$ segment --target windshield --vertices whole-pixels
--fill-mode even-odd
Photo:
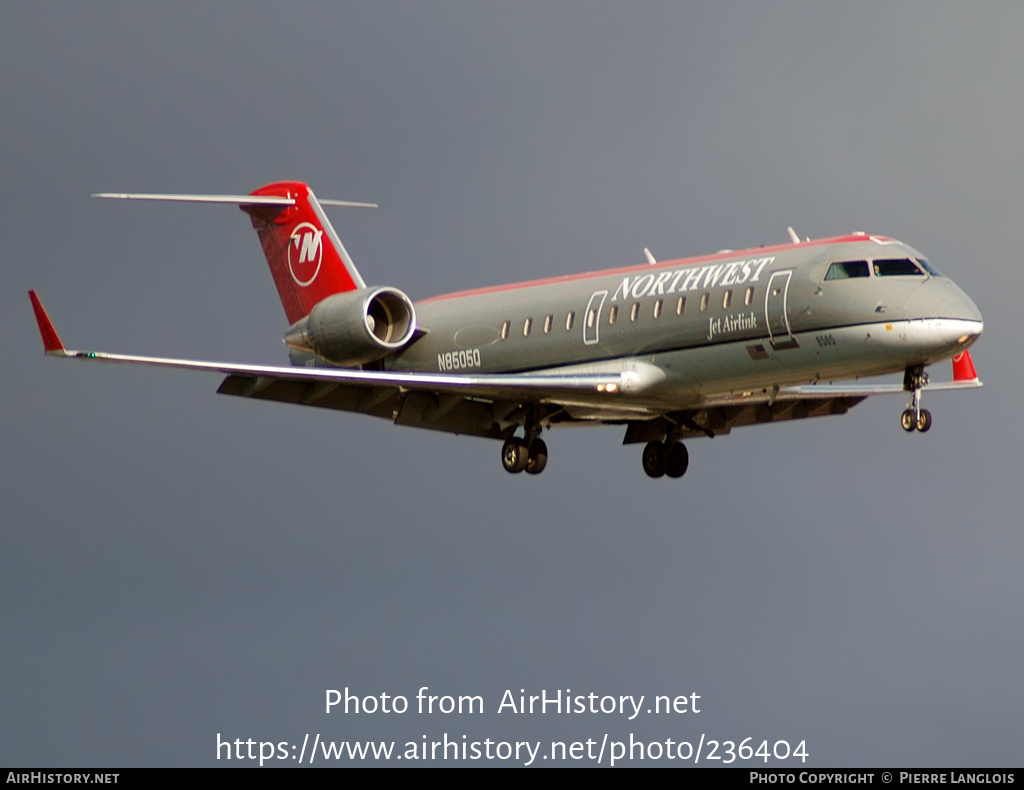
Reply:
[[[907,258],[899,259],[882,259],[873,261],[873,268],[875,276],[881,277],[898,276],[924,276],[925,272],[913,261]]]

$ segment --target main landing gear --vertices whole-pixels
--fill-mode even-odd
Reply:
[[[928,374],[924,372],[923,366],[917,366],[905,369],[904,389],[912,393],[911,401],[908,407],[901,415],[901,424],[904,430],[908,432],[918,431],[923,433],[929,430],[932,424],[932,417],[929,411],[921,408],[921,390],[928,384]]]
[[[529,474],[540,474],[546,466],[548,457],[547,447],[544,441],[537,436],[528,442],[526,439],[514,438],[505,441],[502,450],[502,464],[508,473],[517,473],[525,471]]]
[[[679,478],[684,475],[688,467],[688,451],[682,442],[669,440],[664,442],[650,441],[645,446],[642,457],[642,462],[645,473],[652,478],[659,478],[666,475],[671,478]]]

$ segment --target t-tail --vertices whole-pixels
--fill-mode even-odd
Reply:
[[[252,193],[253,197],[272,197],[285,199],[282,204],[254,203],[240,203],[240,208],[249,215],[257,232],[289,323],[294,324],[308,315],[319,302],[331,295],[367,288],[365,283],[323,211],[321,205],[308,185],[298,182],[279,182],[261,187]]]
[[[316,304],[330,295],[367,288],[365,283],[323,211],[322,205],[365,207],[376,207],[376,204],[332,200],[318,201],[308,185],[294,180],[267,184],[248,195],[211,195],[132,193],[97,193],[95,197],[121,199],[236,204],[249,215],[258,234],[289,323],[293,324],[308,315]]]
[[[337,365],[349,366],[375,363],[401,349],[417,335],[415,309],[410,299],[398,289],[387,287],[368,288],[323,211],[322,206],[372,207],[376,204],[317,199],[307,184],[295,181],[282,181],[263,186],[248,195],[216,195],[99,193],[96,197],[124,199],[236,204],[250,217],[260,241],[290,326],[284,340],[297,356],[299,364],[306,364],[309,352]]]

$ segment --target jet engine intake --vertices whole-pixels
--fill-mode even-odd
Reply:
[[[380,360],[408,343],[416,329],[415,309],[410,299],[401,291],[387,286],[334,294],[320,301],[306,318],[291,327],[285,337],[286,344],[293,348],[312,351],[327,360],[342,365],[355,365]]]

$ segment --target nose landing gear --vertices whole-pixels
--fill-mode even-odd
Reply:
[[[904,389],[912,393],[911,401],[908,407],[901,415],[901,424],[904,430],[908,432],[918,431],[923,433],[929,430],[932,424],[932,417],[929,411],[921,408],[921,390],[928,384],[928,374],[924,372],[923,366],[917,366],[906,369],[904,379]]]
[[[932,417],[929,411],[925,409],[921,409],[915,414],[914,408],[909,408],[901,414],[901,424],[904,430],[908,432],[912,432],[916,430],[920,432],[924,432],[928,431],[932,423]]]

